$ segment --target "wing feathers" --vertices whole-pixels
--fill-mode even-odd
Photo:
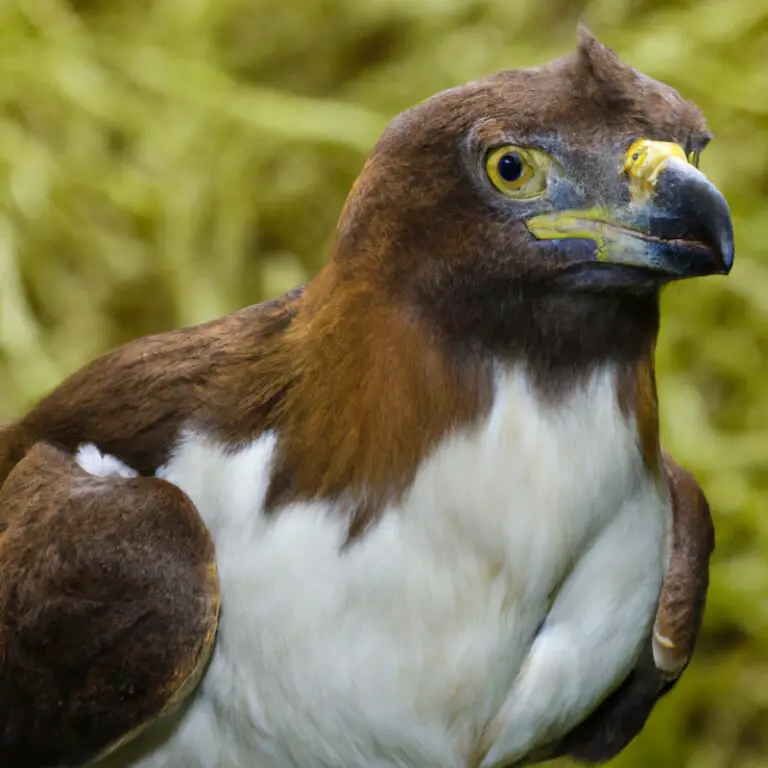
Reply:
[[[12,471],[0,492],[0,648],[0,764],[28,768],[81,764],[117,745],[178,702],[196,682],[213,645],[220,605],[212,542],[192,503],[179,489],[159,479],[96,478],[81,469],[69,454],[39,442]]]
[[[671,559],[662,592],[654,629],[654,655],[656,666],[671,677],[677,677],[688,663],[701,625],[708,586],[708,569],[710,556],[714,549],[714,529],[707,500],[692,475],[680,466],[670,456],[664,456],[664,469],[668,479],[673,503],[673,535]]]
[[[557,743],[532,756],[531,763],[568,755],[581,763],[594,764],[606,762],[621,752],[639,734],[658,700],[670,690],[688,663],[700,628],[709,579],[709,559],[714,548],[714,530],[708,503],[695,479],[669,456],[663,455],[663,466],[670,488],[672,500],[672,540],[671,558],[663,584],[654,629],[654,634],[638,664],[621,686],[609,697],[583,722]]]

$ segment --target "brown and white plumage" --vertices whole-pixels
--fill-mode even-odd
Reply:
[[[712,532],[707,504],[693,479],[660,452],[653,361],[660,285],[670,279],[729,270],[733,236],[724,201],[704,176],[677,157],[707,140],[701,113],[670,88],[633,72],[583,30],[577,53],[537,70],[506,72],[435,96],[394,120],[369,158],[340,218],[333,258],[315,280],[281,298],[197,327],[137,340],[80,370],[0,436],[1,514],[7,527],[0,541],[0,647],[7,648],[0,672],[0,704],[23,682],[30,694],[1,725],[0,759],[28,766],[77,765],[154,723],[108,759],[111,766],[403,767],[501,765],[566,752],[593,761],[615,753],[638,731],[665,686],[665,675],[678,675],[692,651],[704,600]],[[486,175],[487,154],[510,144],[540,154],[547,183],[531,197],[499,194]],[[69,631],[86,650],[73,657],[50,650],[50,639]],[[220,598],[222,608],[213,658],[193,696],[189,694],[209,651]],[[563,212],[585,212],[578,234],[564,229]],[[33,588],[34,562],[47,562],[46,579]],[[183,698],[181,710],[153,723]],[[91,674],[100,658],[109,674]]]

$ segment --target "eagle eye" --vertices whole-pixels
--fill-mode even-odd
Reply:
[[[509,152],[502,155],[497,162],[497,168],[499,176],[504,182],[511,183],[515,183],[523,176],[525,169],[524,163],[518,152]]]
[[[496,189],[507,197],[521,199],[539,196],[546,188],[546,172],[549,164],[547,156],[542,151],[506,145],[490,151],[486,158],[485,170],[490,181]]]

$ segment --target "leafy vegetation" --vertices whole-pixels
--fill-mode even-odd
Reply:
[[[324,260],[337,215],[370,146],[389,117],[439,89],[497,70],[544,62],[573,48],[578,18],[637,68],[676,86],[704,109],[717,136],[701,163],[732,204],[737,232],[737,263],[731,277],[694,281],[667,290],[658,363],[666,445],[700,477],[714,508],[719,537],[705,629],[694,663],[677,689],[660,705],[643,734],[614,765],[758,768],[768,761],[768,250],[768,143],[763,139],[768,125],[768,5],[750,0],[592,0],[68,0],[5,0],[0,9],[0,416],[11,417],[96,354],[138,335],[204,320],[283,291],[314,273]]]

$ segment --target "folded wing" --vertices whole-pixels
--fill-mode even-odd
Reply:
[[[82,469],[70,454],[43,442],[37,443],[13,469],[0,490],[0,764],[25,768],[80,765],[131,740],[141,729],[182,702],[195,689],[213,646],[219,613],[219,589],[212,541],[192,502],[177,488],[157,478],[96,477]]]
[[[545,761],[566,754],[580,762],[590,764],[603,763],[620,753],[643,728],[657,701],[673,687],[690,660],[701,625],[709,579],[709,560],[714,548],[714,529],[707,501],[695,478],[666,454],[663,465],[672,496],[672,545],[670,561],[663,585],[653,631],[645,653],[624,683],[585,720],[558,743],[531,757],[531,762]]]

